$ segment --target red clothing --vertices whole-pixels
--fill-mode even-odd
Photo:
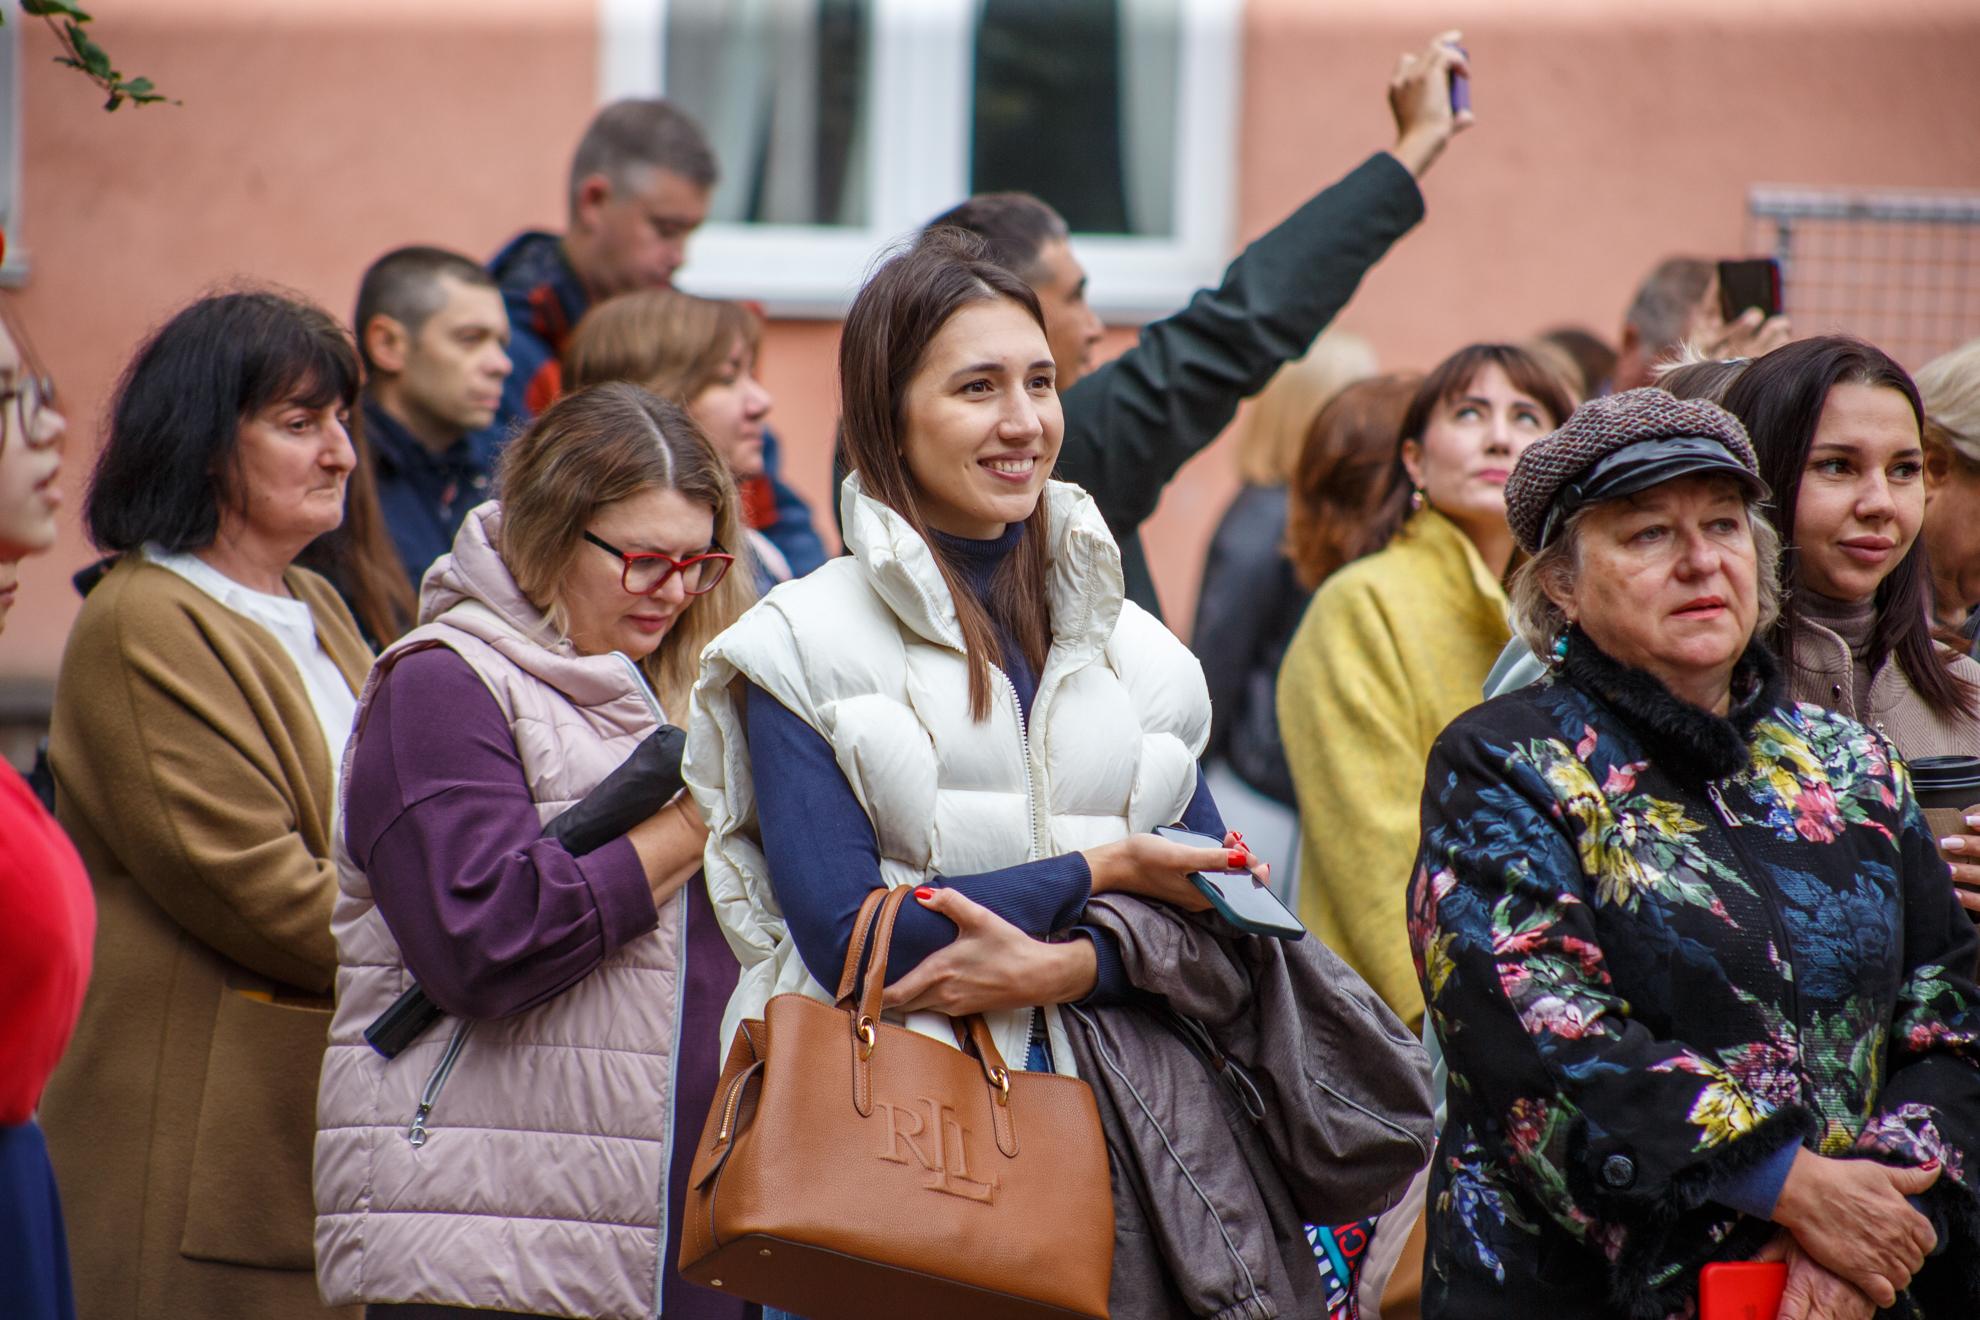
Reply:
[[[22,1124],[33,1115],[46,1082],[67,1045],[79,1015],[90,969],[95,922],[94,901],[85,867],[66,835],[12,768],[0,762],[0,1125]]]

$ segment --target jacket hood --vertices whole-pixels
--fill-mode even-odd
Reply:
[[[523,593],[497,549],[501,522],[501,503],[491,500],[468,513],[451,551],[429,569],[421,585],[420,624],[456,628],[486,642],[512,663],[557,690],[577,706],[602,706],[634,695],[658,712],[645,679],[631,660],[617,652],[599,656],[584,656]]]
[[[1094,501],[1081,487],[1049,480],[1044,491],[1050,540],[1048,586],[1055,647],[1099,649],[1112,634],[1126,597],[1120,552]],[[931,548],[898,512],[863,490],[858,472],[852,472],[842,484],[841,505],[845,547],[861,565],[875,589],[905,627],[926,640],[961,650],[964,644],[954,602]]]

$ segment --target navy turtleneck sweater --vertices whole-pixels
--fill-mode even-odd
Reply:
[[[837,983],[858,909],[866,894],[881,882],[876,834],[825,738],[764,690],[751,683],[746,702],[747,735],[764,850],[772,886],[802,960],[821,984]],[[1113,1002],[1132,993],[1110,933],[1076,924],[1090,894],[1091,874],[1083,855],[1075,852],[975,875],[940,877],[939,883],[959,891],[1037,939],[1071,928],[1094,942],[1099,976],[1087,1003]],[[886,979],[891,982],[955,939],[957,929],[948,918],[910,902],[898,916]],[[935,533],[980,599],[987,599],[993,574],[1023,535],[1023,524],[1013,524],[993,540],[971,540]],[[1014,687],[1027,724],[1039,679],[1012,637],[999,626],[1000,666]],[[1182,815],[1185,828],[1221,839],[1226,829],[1200,773],[1196,793]]]

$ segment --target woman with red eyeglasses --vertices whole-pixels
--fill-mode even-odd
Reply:
[[[321,1082],[316,1160],[317,1275],[327,1302],[365,1302],[371,1320],[420,1320],[460,1314],[741,1317],[742,1303],[684,1284],[674,1272],[686,1172],[719,1069],[717,1024],[738,972],[698,876],[706,832],[678,777],[686,701],[703,646],[752,601],[749,573],[730,571],[741,522],[729,471],[689,412],[629,383],[580,389],[549,408],[504,453],[496,500],[475,511],[424,583],[420,627],[382,654],[361,697],[342,782],[338,909],[339,999]],[[446,1016],[388,1059],[367,1043],[365,1032],[415,981]]]

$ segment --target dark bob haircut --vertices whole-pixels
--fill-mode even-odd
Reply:
[[[1792,342],[1749,364],[1727,390],[1723,405],[1745,424],[1759,460],[1760,473],[1772,491],[1773,518],[1785,541],[1779,567],[1783,604],[1770,644],[1794,676],[1794,650],[1801,614],[1797,601],[1800,573],[1794,532],[1799,490],[1829,393],[1836,385],[1851,384],[1895,390],[1904,397],[1922,432],[1924,411],[1917,388],[1905,369],[1876,346],[1855,338],[1831,335]],[[1956,653],[1943,660],[1935,651],[1930,622],[1930,576],[1922,534],[1877,588],[1868,662],[1872,673],[1892,658],[1926,704],[1942,716],[1972,720],[1975,691],[1948,668]]]
[[[104,446],[93,471],[84,507],[84,523],[93,542],[108,553],[129,553],[152,541],[169,551],[188,551],[211,544],[218,532],[222,502],[233,498],[240,424],[269,405],[290,402],[317,409],[335,402],[354,407],[361,378],[358,356],[346,330],[323,309],[298,296],[262,290],[208,295],[177,313],[141,346],[118,384]]]

